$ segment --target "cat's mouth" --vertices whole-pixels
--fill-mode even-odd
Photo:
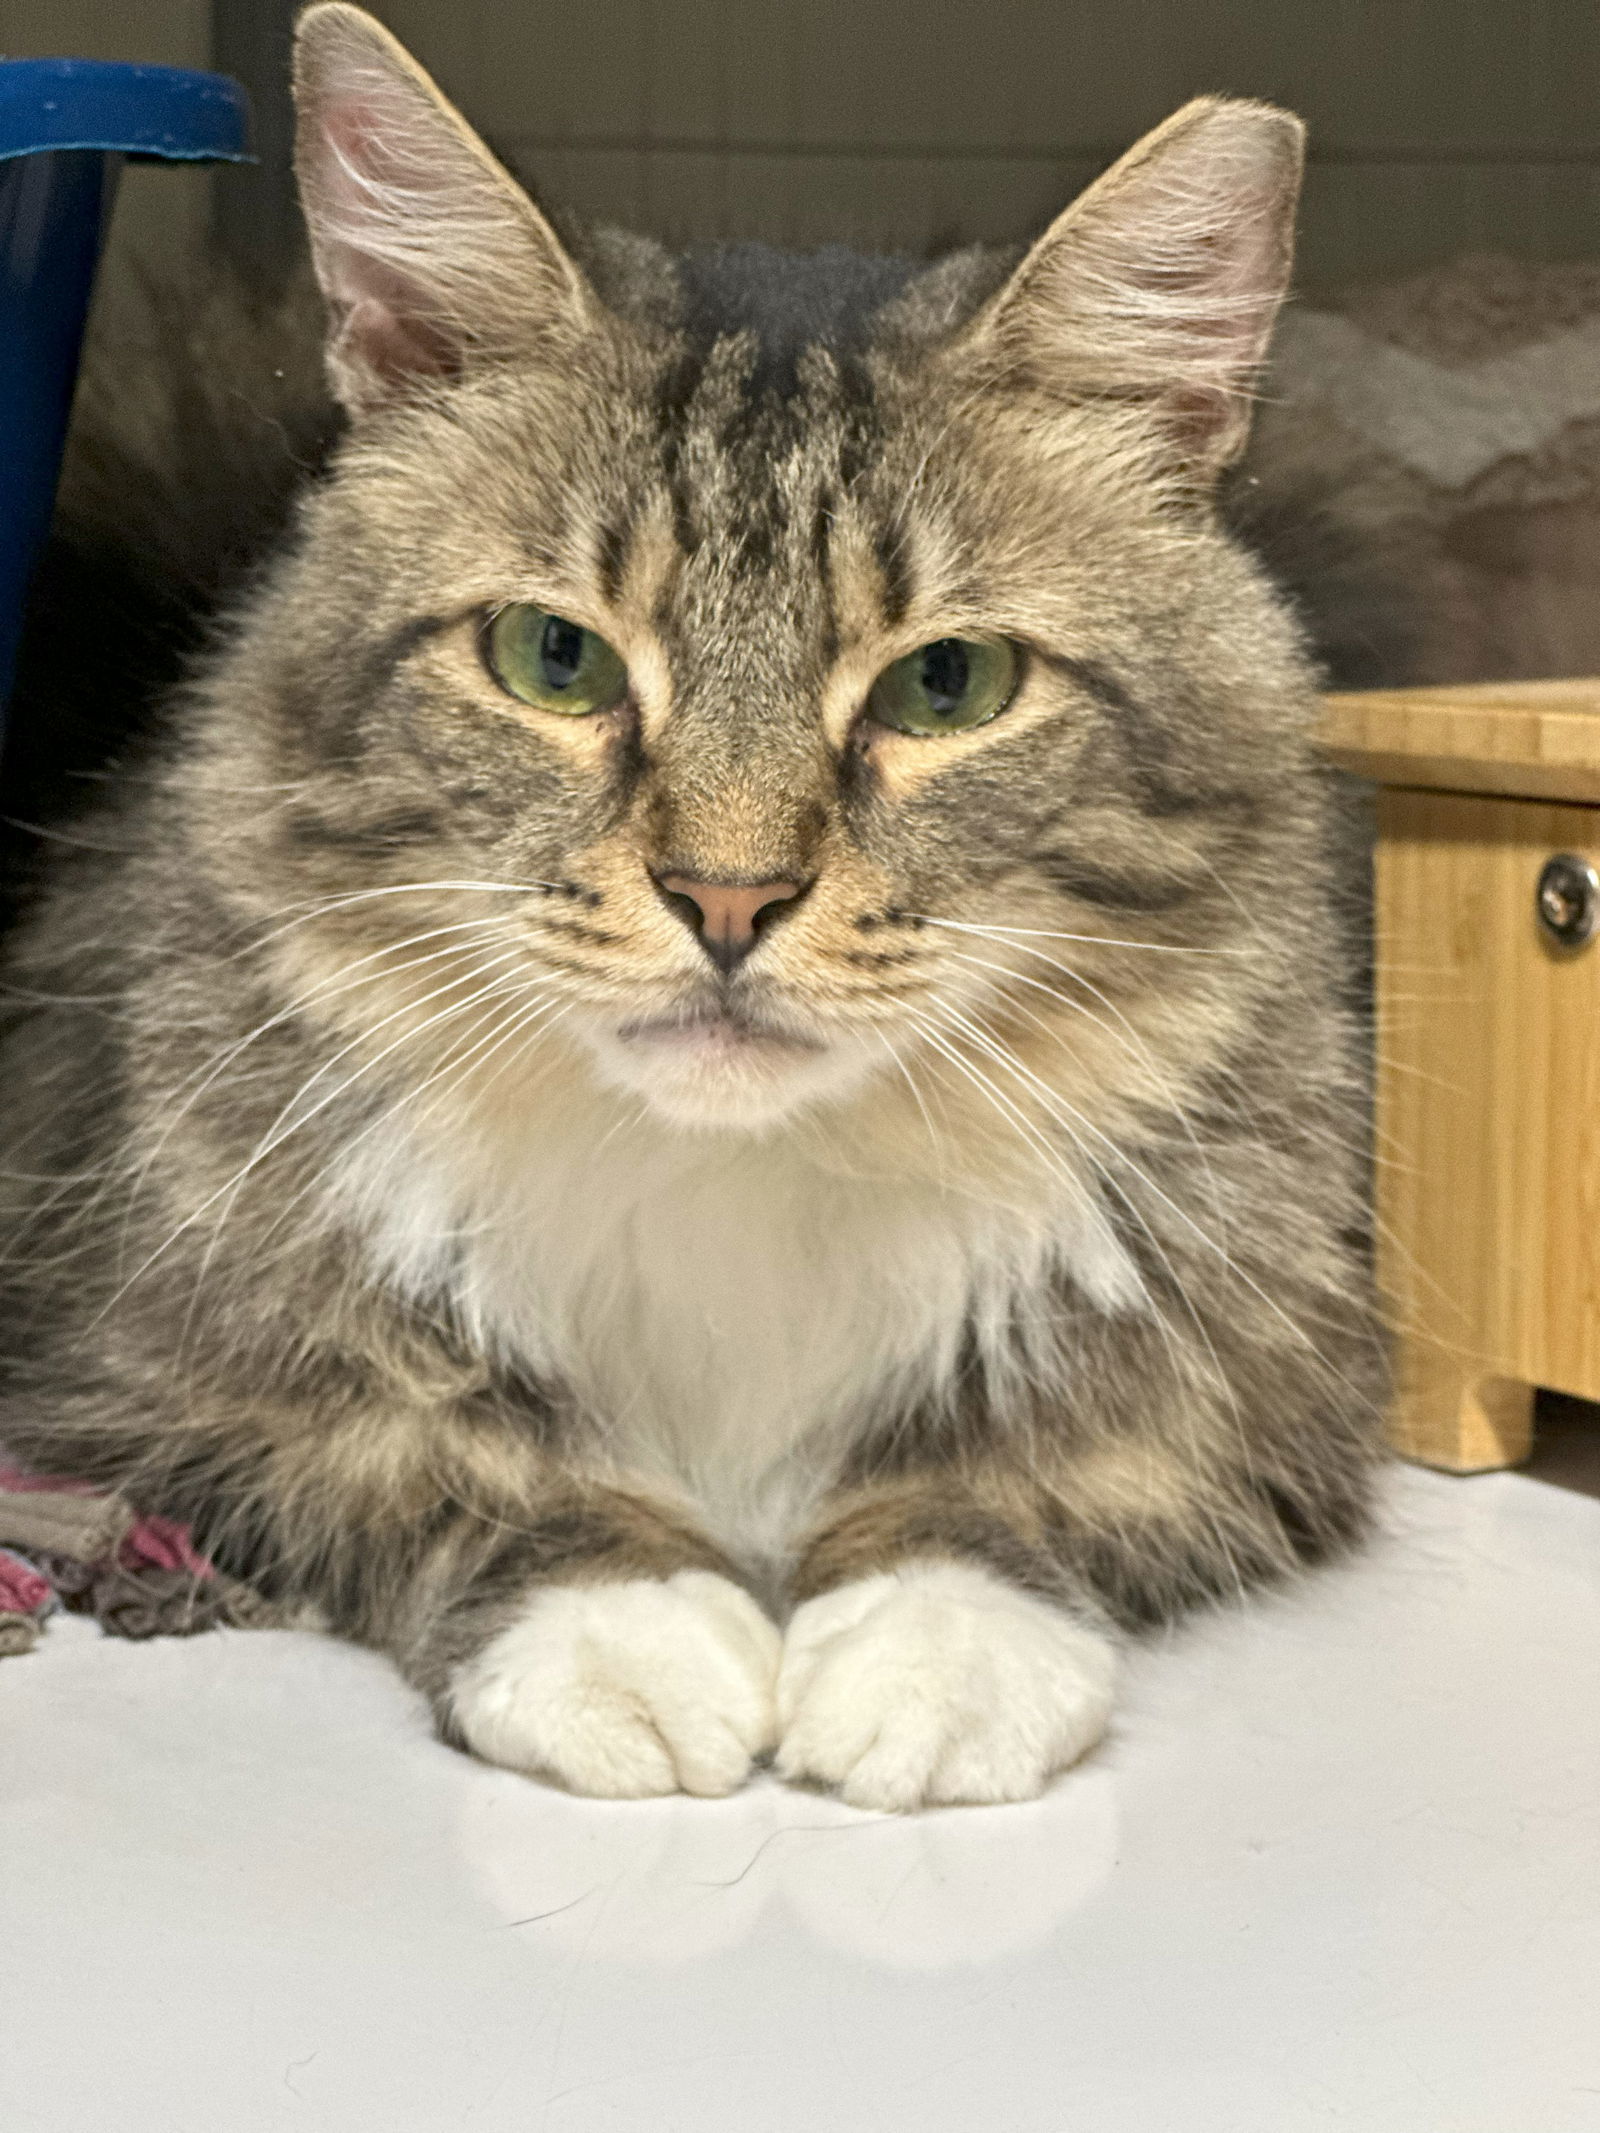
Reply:
[[[753,1059],[766,1052],[788,1053],[817,1052],[824,1048],[819,1041],[745,1010],[717,1005],[627,1022],[617,1030],[617,1038],[626,1045],[658,1049],[665,1054],[697,1056],[709,1060]]]
[[[647,1108],[678,1125],[702,1129],[765,1130],[807,1103],[843,1092],[860,1080],[863,1068],[856,1045],[799,1027],[769,1010],[708,1000],[587,1030],[591,1052],[606,1083],[644,1101]]]

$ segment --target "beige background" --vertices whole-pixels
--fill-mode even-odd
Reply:
[[[1034,229],[1116,149],[1197,89],[1271,95],[1312,121],[1315,159],[1307,191],[1301,278],[1312,287],[1434,263],[1466,249],[1496,247],[1539,259],[1600,254],[1600,7],[1588,0],[1004,0],[380,0],[377,10],[419,53],[482,129],[550,198],[679,238],[759,237],[806,244],[834,238],[916,250],[947,241],[1019,238]],[[207,0],[0,0],[0,47],[18,55],[61,50],[203,65],[211,42]],[[200,216],[202,185],[179,174],[132,173],[122,241],[186,242]]]

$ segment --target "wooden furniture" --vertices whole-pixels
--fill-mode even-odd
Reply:
[[[1528,1454],[1536,1386],[1600,1400],[1600,931],[1600,680],[1465,686],[1332,696],[1326,701],[1324,745],[1335,762],[1379,783],[1376,869],[1377,1131],[1380,1276],[1396,1333],[1397,1390],[1390,1434],[1398,1451],[1429,1464],[1463,1472],[1511,1464]]]

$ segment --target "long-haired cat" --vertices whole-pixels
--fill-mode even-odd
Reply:
[[[60,853],[10,951],[3,1166],[11,1215],[1,1440],[36,1465],[115,1483],[188,1520],[225,1565],[393,1656],[457,1742],[592,1794],[726,1793],[760,1760],[875,1807],[1028,1797],[1106,1728],[1119,1635],[1317,1558],[1361,1529],[1382,1375],[1368,1283],[1360,1075],[1343,1013],[1309,668],[1292,621],[1214,511],[1288,267],[1301,129],[1267,106],[1202,98],[1133,149],[1016,261],[968,252],[935,264],[742,248],[682,256],[609,232],[566,245],[385,30],[351,6],[317,5],[298,31],[299,175],[347,432],[284,542],[183,687],[162,749]]]

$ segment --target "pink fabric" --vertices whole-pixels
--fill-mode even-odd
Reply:
[[[101,1493],[93,1484],[73,1478],[36,1475],[11,1466],[0,1465],[0,1491],[16,1493],[39,1492],[43,1493],[89,1495]]]
[[[192,1634],[223,1624],[252,1626],[269,1613],[248,1589],[234,1584],[197,1550],[189,1526],[155,1513],[136,1516],[121,1493],[77,1479],[24,1471],[0,1460],[0,1661],[33,1649],[41,1623],[59,1607],[94,1618],[108,1634],[129,1639]]]
[[[9,1613],[32,1615],[45,1607],[54,1597],[53,1587],[26,1563],[7,1551],[0,1549],[0,1614]]]
[[[144,1568],[185,1571],[196,1577],[214,1576],[214,1565],[193,1547],[188,1527],[153,1513],[138,1518],[122,1541],[117,1560],[122,1568],[133,1570]],[[93,1485],[74,1478],[33,1474],[8,1465],[0,1465],[0,1491],[85,1495],[104,1494]]]
[[[119,1564],[125,1569],[156,1568],[166,1570],[183,1570],[197,1577],[211,1577],[215,1566],[192,1546],[188,1527],[155,1514],[138,1519],[123,1540],[118,1557]]]

